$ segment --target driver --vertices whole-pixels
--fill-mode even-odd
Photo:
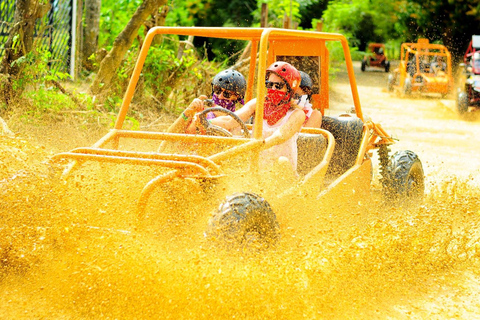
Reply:
[[[212,98],[209,102],[206,95],[202,95],[198,98],[194,99],[171,126],[166,131],[171,133],[176,132],[196,133],[196,128],[193,120],[196,113],[204,110],[206,104],[204,101],[206,100],[214,107],[222,107],[231,111],[235,111],[237,104],[244,105],[244,97],[246,89],[246,81],[243,75],[239,71],[227,69],[220,72],[215,76],[211,83],[212,89]],[[212,119],[218,116],[218,115],[212,112],[207,115],[207,119]]]
[[[287,62],[277,61],[272,64],[267,68],[266,73],[265,84],[267,91],[264,104],[263,125],[263,130],[262,135],[265,140],[265,145],[267,149],[263,151],[261,157],[263,165],[268,166],[274,163],[283,164],[287,163],[296,173],[297,163],[297,138],[305,120],[305,112],[293,100],[294,94],[299,87],[301,82],[301,76],[297,69]],[[243,107],[234,113],[245,123],[254,113],[256,108],[256,99],[252,99]],[[230,131],[239,125],[231,116],[222,116],[211,120],[212,124],[222,127]]]

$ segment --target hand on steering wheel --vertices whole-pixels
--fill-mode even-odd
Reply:
[[[197,114],[199,121],[200,125],[205,129],[206,134],[211,135],[231,137],[234,136],[229,131],[219,126],[213,124],[208,121],[206,117],[209,112],[218,112],[223,113],[231,117],[239,124],[243,131],[243,135],[246,139],[251,137],[249,130],[243,121],[233,112],[229,110],[222,107],[214,107],[212,108],[207,108],[201,112]]]

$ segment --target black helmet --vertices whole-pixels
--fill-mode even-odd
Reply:
[[[301,88],[306,87],[310,89],[311,91],[313,84],[313,82],[311,78],[306,72],[300,71],[299,72],[301,76],[301,82],[300,86]]]
[[[239,71],[233,70],[228,69],[220,72],[215,76],[212,82],[212,86],[218,86],[226,90],[231,91],[239,95],[242,100],[245,94],[246,88],[246,81],[244,77]]]

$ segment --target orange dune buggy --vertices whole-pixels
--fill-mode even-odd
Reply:
[[[429,43],[428,39],[419,39],[417,43],[403,43],[401,46],[401,59],[399,67],[388,77],[387,88],[389,92],[397,91],[403,96],[408,96],[414,93],[436,93],[441,94],[443,98],[452,91],[454,83],[452,75],[451,55],[446,47],[442,45]]]
[[[369,70],[367,68],[383,69],[388,73],[390,69],[390,63],[387,58],[385,54],[385,45],[378,43],[370,43],[368,47],[367,55],[365,55],[362,61],[361,67],[361,71]]]
[[[90,163],[96,163],[102,172],[113,171],[112,177],[118,176],[119,184],[126,184],[133,175],[132,170],[141,166],[146,179],[143,188],[131,187],[120,196],[125,202],[122,214],[135,211],[138,221],[165,221],[158,218],[161,212],[170,212],[172,219],[198,225],[196,230],[207,229],[206,235],[232,235],[241,245],[256,240],[277,239],[279,225],[290,228],[307,219],[305,212],[318,212],[318,219],[302,224],[311,226],[311,234],[316,234],[335,210],[335,220],[340,221],[342,212],[349,213],[356,207],[370,204],[373,152],[378,150],[385,196],[401,205],[408,200],[417,201],[423,197],[424,185],[422,163],[413,151],[399,151],[389,157],[389,146],[395,142],[382,126],[363,116],[347,39],[339,34],[269,28],[157,27],[149,30],[143,44],[113,129],[91,147],[79,148],[53,156],[53,161],[68,160],[70,163],[65,171],[65,178],[74,176]],[[243,136],[223,136],[127,130],[123,127],[136,86],[141,76],[145,59],[155,35],[187,37],[191,36],[232,39],[251,44],[250,64],[248,68],[246,100],[258,98],[253,125],[241,124],[244,129]],[[266,91],[264,83],[267,65],[279,60],[288,61],[301,70],[307,70],[314,82],[313,105],[323,113],[329,106],[329,44],[341,44],[350,82],[354,113],[324,116],[322,128],[303,128],[298,139],[298,176],[288,180],[283,172],[274,172],[274,178],[270,181],[260,168],[261,152],[266,148],[262,136],[263,108]],[[156,143],[157,148],[144,151],[134,150],[145,140]],[[125,174],[107,163],[129,167]],[[116,192],[117,183],[112,183],[112,198]],[[122,150],[131,141],[132,150]],[[168,145],[160,150],[156,151],[161,142]],[[161,194],[175,198],[165,199]],[[210,130],[214,135],[221,131]],[[77,186],[86,180],[79,179]],[[128,209],[133,203],[135,210]],[[128,204],[130,198],[137,200]],[[81,176],[89,174],[87,169]]]

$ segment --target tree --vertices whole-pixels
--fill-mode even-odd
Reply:
[[[480,33],[480,2],[476,0],[406,0],[404,4],[398,7],[399,27],[405,31],[405,38],[411,41],[415,41],[420,37],[425,37],[432,41],[440,41],[449,49],[456,59],[460,59],[465,52],[472,35]]]
[[[84,35],[83,50],[83,63],[84,67],[88,70],[92,70],[93,66],[89,59],[97,50],[98,44],[99,28],[100,22],[101,0],[85,0],[85,19],[83,35]]]
[[[34,33],[36,20],[41,18],[50,10],[50,3],[39,0],[17,0],[15,9],[13,26],[9,32],[9,36],[5,44],[5,52],[0,67],[0,74],[5,74],[6,76],[3,81],[3,88],[4,98],[7,104],[14,98],[15,93],[12,87],[12,83],[20,72],[21,68],[21,64],[15,63],[18,59],[26,55],[33,50],[34,42]]]
[[[325,29],[328,32],[339,32],[344,34],[349,40],[351,46],[358,46],[361,51],[364,51],[369,42],[381,42],[399,37],[395,32],[394,26],[397,20],[395,7],[400,1],[368,0],[341,0],[330,2],[323,14]]]
[[[101,62],[99,71],[93,83],[90,88],[92,94],[96,95],[105,90],[110,88],[112,82],[115,78],[116,71],[126,53],[130,48],[138,34],[140,28],[150,15],[157,12],[161,6],[166,4],[167,0],[144,0],[142,4],[137,9],[125,28],[118,36],[115,40],[112,48],[107,55]]]

